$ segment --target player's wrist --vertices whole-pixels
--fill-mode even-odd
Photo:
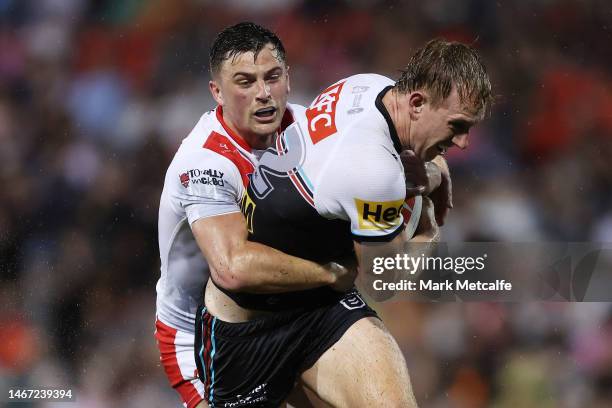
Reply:
[[[436,243],[440,241],[440,230],[437,224],[437,223],[425,234],[428,238],[428,242],[432,243]]]
[[[326,271],[326,276],[328,280],[328,284],[334,284],[343,276],[347,274],[347,270],[341,265],[335,262],[330,262],[326,264],[325,263],[324,267]]]

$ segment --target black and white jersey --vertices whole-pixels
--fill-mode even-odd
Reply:
[[[401,148],[397,132],[381,99],[395,83],[390,79],[376,74],[360,74],[342,80],[325,89],[307,109],[305,115],[288,128],[277,138],[275,147],[267,150],[261,157],[248,185],[241,207],[247,219],[250,239],[273,247],[286,253],[323,264],[331,261],[342,262],[353,254],[353,241],[390,241],[405,228],[408,236],[412,236],[417,226],[422,204],[420,196],[406,200],[406,183],[399,155]],[[228,294],[240,305],[247,308],[275,310],[315,302],[330,295],[331,289],[322,288],[313,290],[277,295]]]

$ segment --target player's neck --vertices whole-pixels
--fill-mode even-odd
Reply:
[[[412,145],[410,142],[410,131],[411,121],[408,108],[408,98],[406,94],[400,93],[393,87],[383,98],[382,101],[387,110],[396,129],[398,137],[403,149],[412,149]]]
[[[273,145],[275,134],[266,135],[265,136],[259,135],[254,135],[250,138],[246,140],[253,149],[260,150],[266,149]]]
[[[275,134],[266,135],[262,135],[251,133],[242,133],[244,134],[237,133],[252,149],[259,150],[263,150],[273,145]]]

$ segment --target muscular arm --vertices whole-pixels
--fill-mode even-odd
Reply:
[[[275,293],[309,289],[337,283],[339,279],[348,272],[338,265],[321,266],[313,262],[292,256],[267,246],[247,240],[248,234],[245,220],[241,213],[235,213],[204,218],[193,222],[192,231],[201,250],[209,264],[213,281],[227,290],[255,293]]]

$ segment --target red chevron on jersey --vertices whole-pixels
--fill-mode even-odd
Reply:
[[[314,145],[315,144],[337,132],[335,120],[336,107],[344,82],[342,82],[331,86],[323,91],[312,104],[310,108],[306,110],[306,115],[308,122],[308,130]]]
[[[205,148],[213,151],[227,158],[234,163],[238,169],[245,187],[248,185],[248,175],[254,172],[254,165],[246,158],[242,154],[234,144],[225,136],[213,131],[209,136],[203,146]]]

